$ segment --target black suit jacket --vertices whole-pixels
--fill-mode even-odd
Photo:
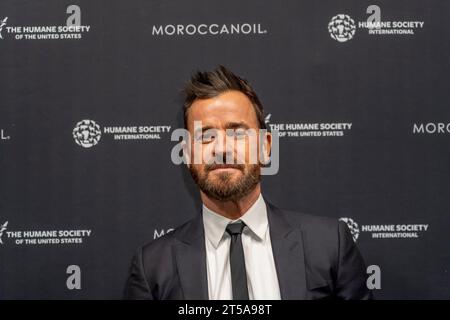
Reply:
[[[315,299],[330,298],[353,299],[370,299],[372,295],[366,284],[366,269],[362,256],[356,247],[346,224],[338,220],[282,210],[266,201],[270,234],[274,258],[282,299]],[[133,259],[125,289],[125,299],[208,299],[205,238],[202,214],[199,215],[171,232],[139,248]]]

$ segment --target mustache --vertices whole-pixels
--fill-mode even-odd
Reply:
[[[216,169],[232,168],[237,169],[241,171],[244,171],[245,169],[245,165],[243,164],[206,164],[204,168],[205,172],[209,172]]]

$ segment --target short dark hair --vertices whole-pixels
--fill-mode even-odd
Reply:
[[[183,90],[184,100],[184,125],[187,130],[187,121],[188,111],[195,99],[206,99],[215,97],[227,91],[235,90],[243,93],[248,97],[252,104],[259,124],[260,129],[267,129],[264,117],[264,109],[256,93],[250,85],[248,81],[238,76],[222,65],[219,65],[215,70],[202,72],[198,71],[194,73],[186,84]]]

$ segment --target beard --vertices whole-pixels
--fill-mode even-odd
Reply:
[[[217,168],[225,167],[224,165],[216,164],[206,164],[203,170],[199,170],[192,165],[188,166],[193,179],[203,193],[212,198],[223,202],[230,201],[237,201],[248,195],[257,185],[260,181],[260,176],[261,170],[259,164],[253,164],[247,165],[241,164],[227,165],[227,167],[231,167],[240,170],[242,174],[240,177],[235,178],[233,173],[223,172],[214,175],[216,176],[211,178],[211,171]]]

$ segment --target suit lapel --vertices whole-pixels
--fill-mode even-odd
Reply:
[[[202,216],[198,215],[183,229],[177,237],[177,241],[175,247],[176,262],[181,285],[185,300],[208,300],[208,294],[207,275],[206,266],[206,252],[204,236],[204,229]]]
[[[288,300],[294,300],[306,299],[306,285],[305,264],[303,243],[301,230],[293,227],[286,221],[282,214],[281,210],[267,202],[267,209],[271,240],[273,252],[277,273],[280,288],[281,298]]]
[[[282,299],[291,300],[306,299],[306,285],[305,264],[303,243],[301,230],[293,227],[286,221],[281,210],[266,201],[272,247]],[[208,292],[206,261],[206,253],[202,215],[198,214],[177,236],[177,240],[175,246],[175,254],[177,267],[184,298],[190,300],[205,300],[209,299]]]

